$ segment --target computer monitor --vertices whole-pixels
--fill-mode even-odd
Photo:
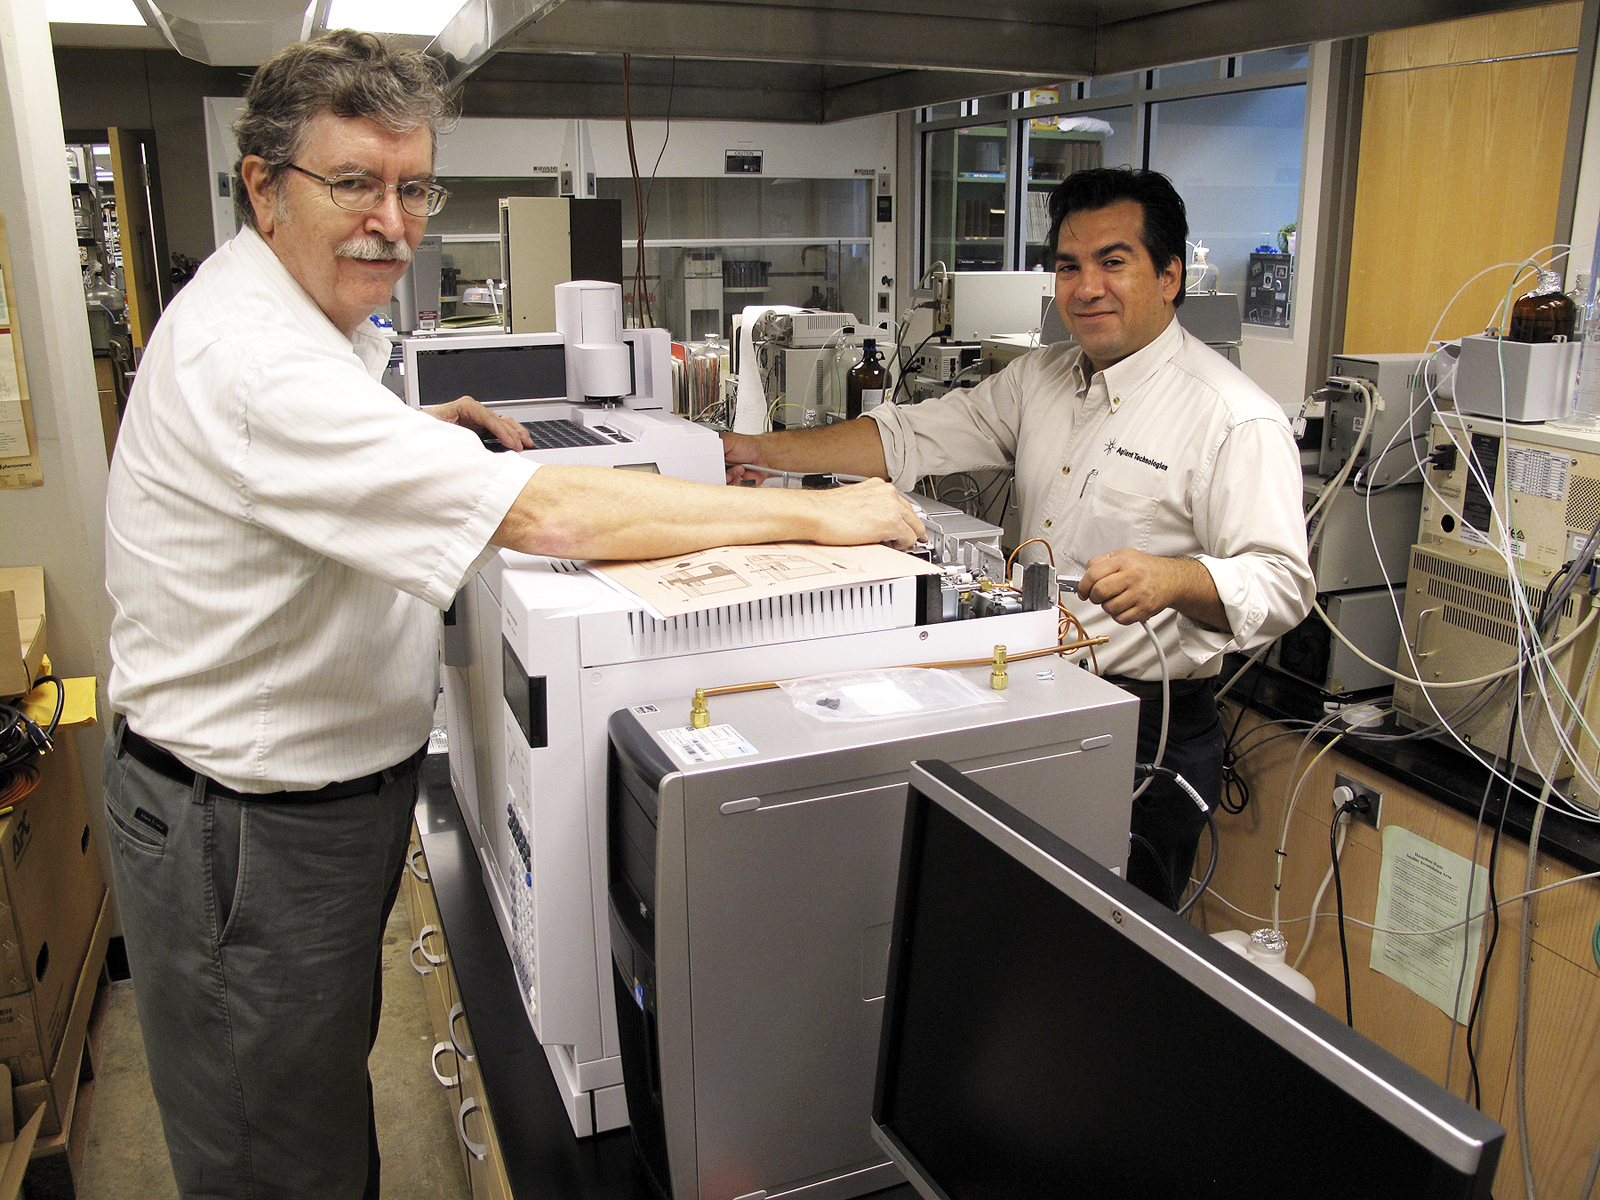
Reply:
[[[424,407],[452,401],[465,394],[492,406],[509,402],[567,400],[568,392],[565,338],[558,334],[515,335],[489,334],[406,339],[404,355],[408,403]]]
[[[912,770],[873,1116],[875,1137],[929,1200],[995,1200],[1050,1196],[1226,1198],[1488,1197],[1505,1133],[1499,1125],[1127,884],[942,762],[917,762]]]

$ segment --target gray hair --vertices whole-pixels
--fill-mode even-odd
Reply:
[[[234,167],[233,194],[235,212],[242,224],[256,229],[256,216],[240,170],[244,156],[257,155],[268,164],[267,184],[280,195],[288,166],[303,147],[306,124],[324,110],[338,117],[368,119],[398,134],[427,126],[436,146],[438,133],[454,119],[453,105],[445,92],[440,64],[422,52],[393,49],[377,35],[346,29],[285,47],[258,68],[246,92],[244,109],[232,128],[241,154]]]

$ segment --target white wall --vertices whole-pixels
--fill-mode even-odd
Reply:
[[[657,173],[662,177],[721,177],[724,173],[724,151],[732,149],[764,151],[763,176],[787,178],[840,178],[894,164],[895,119],[890,115],[824,125],[775,125],[770,123],[674,120]],[[560,163],[567,120],[463,117],[453,131],[441,137],[436,170],[439,175],[516,177],[534,174]],[[618,120],[588,121],[598,175],[624,178],[630,174],[625,123]],[[634,139],[641,172],[648,175],[667,132],[664,121],[634,121]]]
[[[104,589],[103,518],[107,466],[67,174],[64,168],[61,114],[48,25],[42,0],[6,0],[0,8],[0,207],[6,224],[17,302],[11,317],[24,346],[26,373],[44,486],[0,491],[0,565],[42,565],[46,574],[47,648],[56,673],[64,677],[108,676],[110,604]],[[91,728],[77,737],[102,861],[106,851],[100,783],[100,732]]]
[[[1575,273],[1589,273],[1594,259],[1597,224],[1600,224],[1600,70],[1595,70],[1591,85],[1571,237],[1572,250],[1569,256],[1566,283],[1569,288],[1573,286]]]

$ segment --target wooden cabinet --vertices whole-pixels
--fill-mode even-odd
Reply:
[[[434,1039],[430,1052],[432,1072],[439,1085],[448,1091],[456,1122],[457,1142],[475,1200],[511,1200],[512,1194],[491,1113],[483,1093],[470,1027],[463,1007],[418,831],[413,827],[403,885],[410,914],[413,940],[410,952],[411,965],[422,978]]]

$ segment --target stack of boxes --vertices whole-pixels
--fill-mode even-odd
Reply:
[[[24,794],[0,801],[0,1063],[9,1068],[19,1125],[43,1105],[39,1137],[44,1144],[69,1128],[82,1070],[88,1022],[110,932],[106,890],[90,824],[75,730],[94,724],[95,679],[66,681],[66,711],[54,737],[54,748],[37,759],[38,784]],[[57,699],[53,682],[30,688],[44,666],[43,576],[39,568],[0,569],[0,617],[16,611],[17,621],[0,621],[0,700],[17,705],[47,726]]]

